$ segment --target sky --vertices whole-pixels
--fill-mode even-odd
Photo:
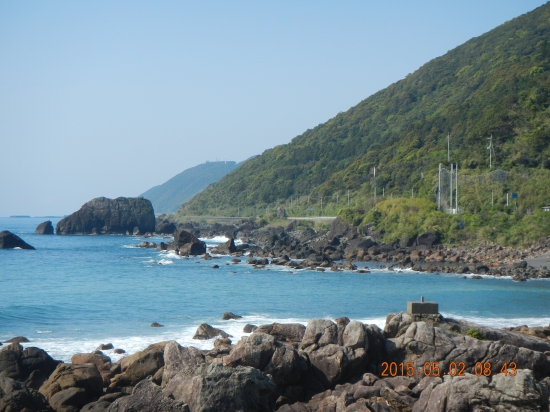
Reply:
[[[78,210],[82,204],[96,197],[136,196],[186,169],[206,161],[225,160],[240,161],[283,143],[327,120],[418,69],[421,65],[513,18],[545,4],[536,0],[386,1],[363,0],[257,1],[31,1],[1,0],[0,5],[0,158],[2,173],[0,181],[0,216],[21,215],[66,215]]]

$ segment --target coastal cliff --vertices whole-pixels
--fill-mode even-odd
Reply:
[[[142,234],[155,231],[155,219],[153,207],[149,200],[141,198],[129,198],[121,197],[114,199],[110,199],[103,197],[98,197],[86,203],[76,212],[58,222],[56,226],[56,234]]]

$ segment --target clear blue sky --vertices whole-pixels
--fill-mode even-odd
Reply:
[[[460,44],[544,3],[532,0],[442,1],[136,1],[5,1],[0,1],[0,155],[2,170],[0,185],[0,217],[15,214],[58,215],[71,213],[96,196],[136,196],[155,185],[160,184],[185,169],[208,160],[224,159],[240,161],[274,146],[289,142],[292,138],[343,111]]]

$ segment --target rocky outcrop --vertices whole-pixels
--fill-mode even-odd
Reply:
[[[114,199],[109,199],[104,197],[100,197],[92,200],[83,205],[80,210],[63,219],[56,224],[56,234],[144,234],[148,232],[154,232],[155,228],[155,220],[154,211],[150,201],[142,198],[129,198],[121,197]]]
[[[38,225],[35,230],[35,234],[54,234],[54,228],[51,221],[49,220]]]
[[[159,234],[168,235],[173,235],[177,228],[175,224],[166,220],[163,221],[156,224],[155,233]]]
[[[217,253],[224,254],[231,254],[236,252],[237,250],[233,238],[230,238],[227,242],[220,244],[215,248],[215,252]]]
[[[6,377],[0,377],[0,411],[11,412],[21,411],[32,412],[42,412],[48,409],[47,404],[43,396],[36,392],[28,389],[24,383],[18,382],[13,379]]]
[[[18,236],[8,231],[2,231],[0,234],[0,249],[10,249],[17,248],[31,250],[35,250],[35,248],[24,241]]]
[[[181,228],[175,232],[174,237],[174,241],[175,245],[179,250],[179,255],[198,255],[206,253],[206,244],[200,240],[192,234],[186,230]]]
[[[182,402],[188,405],[190,412],[210,411],[225,412],[233,412],[237,411],[246,412],[266,412],[274,410],[274,401],[273,397],[275,385],[269,376],[254,368],[238,366],[233,368],[218,364],[204,364],[196,368],[191,375],[178,374],[172,379],[164,390],[165,396],[172,397],[176,401]]]
[[[203,323],[198,327],[193,339],[201,340],[205,340],[212,339],[219,336],[223,338],[227,338],[231,336],[222,330],[217,328],[215,328],[210,325]]]
[[[121,369],[122,373],[116,375],[111,379],[110,388],[133,386],[148,376],[154,376],[164,365],[164,351],[168,342],[162,342],[162,343],[151,345],[142,351],[123,359],[121,363]]]
[[[50,403],[55,395],[63,391],[71,389],[72,392],[66,392],[54,398],[54,402],[61,404],[64,402],[82,402],[81,407],[102,395],[103,381],[100,374],[95,365],[91,364],[74,365],[72,364],[59,364],[55,370],[41,387],[39,391]]]
[[[232,320],[241,319],[242,317],[242,316],[234,314],[235,313],[229,312],[225,312],[222,316],[222,320]]]
[[[275,323],[271,324],[261,325],[254,331],[271,335],[281,342],[301,342],[304,336],[306,328],[303,324],[294,323],[288,324],[284,324]]]
[[[467,374],[463,377],[457,377],[445,376],[442,383],[435,381],[422,391],[420,398],[413,407],[412,412],[467,411],[471,410],[504,411],[517,412],[540,411],[548,409],[548,390],[536,381],[531,370],[518,370],[516,376],[507,376],[503,374],[499,374],[489,377]]]
[[[173,340],[166,345],[164,353],[164,367],[162,381],[162,385],[165,386],[176,374],[181,373],[188,375],[191,374],[195,367],[205,362],[205,356],[197,349],[193,347],[183,347]]]
[[[54,360],[42,349],[31,347],[25,349],[17,342],[7,346],[0,351],[0,377],[7,377],[21,381],[28,380],[33,374],[33,378],[28,382],[30,387],[37,390],[43,382],[56,368],[59,362]]]
[[[189,410],[183,403],[169,398],[163,395],[161,388],[153,383],[150,379],[146,379],[137,384],[131,396],[125,396],[114,401],[107,410],[107,412],[168,412],[188,412]]]

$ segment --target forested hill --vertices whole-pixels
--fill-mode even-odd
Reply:
[[[233,161],[217,161],[213,162],[207,162],[185,170],[162,184],[154,187],[139,196],[150,200],[154,206],[155,213],[172,213],[178,210],[181,205],[206,188],[210,184],[218,181],[224,176],[238,167],[237,163]]]
[[[373,167],[377,168],[377,187],[387,195],[413,193],[434,200],[436,188],[436,176],[439,163],[447,164],[447,134],[450,134],[450,161],[458,164],[462,173],[476,174],[489,172],[488,138],[492,135],[494,145],[493,168],[514,171],[537,169],[544,178],[550,168],[550,5],[546,4],[471,40],[426,64],[410,75],[371,96],[356,106],[295,138],[289,143],[266,151],[260,156],[245,163],[184,205],[178,214],[209,214],[215,208],[229,215],[235,214],[238,208],[249,215],[260,208],[289,205],[291,199],[307,199],[325,199],[325,208],[331,202],[340,204],[350,190],[352,200],[364,198],[373,194]]]

